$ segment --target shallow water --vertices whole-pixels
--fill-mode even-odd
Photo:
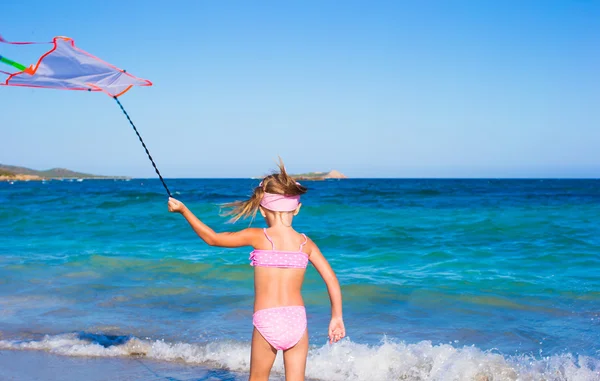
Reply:
[[[303,199],[304,207],[293,224],[317,243],[337,273],[343,286],[345,320],[349,337],[342,345],[326,346],[329,307],[325,286],[314,269],[309,266],[304,289],[312,347],[307,375],[327,380],[452,379],[452,374],[493,379],[542,379],[578,380],[599,379],[600,363],[600,254],[600,180],[347,180],[306,183],[311,189]],[[146,357],[170,361],[179,361],[242,372],[247,371],[252,309],[252,271],[248,263],[249,249],[212,249],[198,239],[180,216],[167,213],[165,196],[158,180],[39,182],[0,183],[0,350],[31,347],[68,355],[131,356],[130,346],[140,345]],[[168,180],[171,190],[206,222],[218,230],[244,228],[248,223],[229,225],[219,214],[219,204],[244,197],[257,182],[252,180],[181,180]]]

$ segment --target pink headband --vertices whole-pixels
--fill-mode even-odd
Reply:
[[[300,202],[300,195],[292,196],[264,192],[263,198],[260,203],[261,206],[272,211],[284,212],[288,212],[293,211],[297,208]],[[263,184],[262,180],[259,185],[260,186],[264,185]],[[296,182],[297,186],[301,183]]]
[[[287,212],[294,211],[298,206],[300,202],[300,196],[290,196],[277,194],[267,193],[265,192],[261,201],[260,205],[265,208],[272,211],[283,212]]]

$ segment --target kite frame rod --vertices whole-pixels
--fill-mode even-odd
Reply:
[[[127,118],[130,124],[133,128],[141,143],[144,149],[154,168],[156,173],[161,181],[169,197],[172,197],[171,193],[166,184],[155,163],[149,151],[137,129],[128,114],[125,110],[123,106],[117,97],[118,96],[113,96],[113,97]]]
[[[22,71],[26,70],[27,68],[27,67],[19,63],[9,59],[8,58],[1,55],[0,56],[0,62],[2,62],[6,64],[14,67]]]

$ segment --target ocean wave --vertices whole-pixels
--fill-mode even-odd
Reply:
[[[428,380],[523,381],[551,380],[560,381],[591,381],[600,380],[600,359],[581,355],[567,354],[539,357],[529,355],[507,356],[491,351],[485,351],[473,346],[460,348],[447,344],[434,345],[428,341],[411,344],[385,339],[380,344],[371,346],[352,342],[349,338],[335,345],[310,348],[306,374],[310,379],[334,381],[391,380],[424,381]],[[218,341],[206,343],[171,343],[160,340],[142,339],[130,336],[115,336],[86,333],[68,333],[56,335],[47,335],[38,340],[0,340],[0,350],[41,350],[65,356],[110,357],[143,357],[157,360],[201,365],[247,373],[250,365],[250,344],[232,341]],[[278,355],[272,372],[279,374],[284,372],[282,356]]]

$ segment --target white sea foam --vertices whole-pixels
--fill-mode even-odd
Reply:
[[[457,348],[450,345],[433,345],[427,341],[411,344],[384,340],[381,344],[373,346],[355,343],[348,339],[333,346],[314,347],[310,350],[307,368],[307,377],[317,380],[338,381],[385,381],[389,380],[426,381],[466,380],[481,381],[596,381],[600,380],[600,359],[568,354],[536,358],[529,356],[506,356],[472,347]],[[0,349],[25,350],[42,350],[66,356],[89,356],[112,357],[140,356],[163,361],[175,361],[245,372],[249,371],[250,343],[220,341],[202,344],[172,343],[131,338],[109,338],[101,336],[71,333],[44,337],[34,341],[0,340]],[[281,353],[275,363],[273,372],[283,374],[283,363]]]

